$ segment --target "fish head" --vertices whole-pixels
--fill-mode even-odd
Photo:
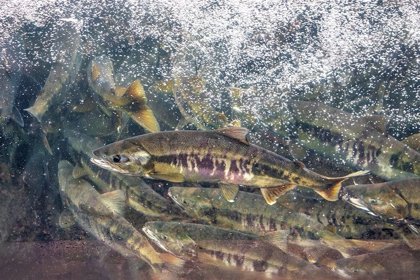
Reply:
[[[144,176],[148,169],[147,167],[151,160],[151,155],[138,144],[131,142],[128,140],[123,140],[116,142],[97,149],[92,152],[94,156],[91,160],[91,162],[105,169],[123,174],[137,176]]]
[[[372,215],[390,219],[402,219],[407,215],[408,207],[407,202],[391,188],[382,188],[380,183],[377,186],[373,185],[359,185],[347,186],[344,191],[345,200],[354,206],[367,212]]]
[[[210,199],[203,193],[201,188],[172,187],[168,190],[168,194],[176,204],[177,204],[189,215],[193,217],[197,217],[204,218],[212,215],[209,213],[209,211],[213,211],[213,205]]]
[[[147,222],[142,229],[145,234],[158,246],[163,250],[174,255],[183,259],[190,260],[197,257],[197,247],[195,241],[191,239],[180,224],[176,222]]]

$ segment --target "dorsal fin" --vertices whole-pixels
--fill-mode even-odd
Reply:
[[[220,133],[234,139],[236,139],[240,141],[245,144],[249,145],[249,143],[246,138],[249,133],[249,130],[245,128],[241,127],[227,127],[225,128],[217,129],[216,132]]]
[[[376,114],[373,114],[363,117],[364,121],[370,126],[380,132],[386,135],[387,135],[387,128],[386,130],[387,125],[387,121],[383,115]]]

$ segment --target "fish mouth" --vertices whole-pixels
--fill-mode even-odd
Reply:
[[[353,206],[364,211],[369,214],[376,217],[378,217],[380,216],[372,212],[372,210],[368,208],[368,206],[359,198],[351,196],[348,193],[343,196],[343,197],[345,201],[346,201]]]
[[[94,164],[104,169],[111,171],[120,173],[127,174],[128,172],[122,169],[119,169],[111,165],[108,161],[101,159],[90,158],[90,161]]]
[[[175,197],[172,193],[170,189],[169,188],[168,195],[175,203],[176,204],[183,210],[185,210],[184,206],[186,205],[182,205],[178,200],[177,197]]]
[[[144,226],[142,229],[142,230],[146,235],[149,238],[154,241],[156,245],[157,245],[162,249],[167,252],[172,254],[172,252],[171,252],[161,243],[159,239],[154,233],[148,226]]]

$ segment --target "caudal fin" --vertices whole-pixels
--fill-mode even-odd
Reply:
[[[325,199],[329,201],[337,201],[338,199],[338,195],[341,189],[341,183],[349,178],[366,175],[370,172],[368,171],[357,171],[346,176],[340,177],[330,177],[322,176],[323,178],[331,181],[331,183],[326,185],[325,186],[318,189],[314,189],[315,191]]]

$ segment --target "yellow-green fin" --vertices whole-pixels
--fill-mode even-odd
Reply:
[[[227,127],[225,128],[217,129],[216,132],[220,133],[229,137],[240,141],[245,144],[249,145],[249,143],[246,138],[249,133],[249,130],[245,128],[241,127]]]
[[[59,226],[64,229],[69,227],[76,223],[75,222],[73,215],[68,209],[64,209],[64,210],[61,214],[59,218]]]
[[[228,202],[234,202],[235,198],[236,197],[239,190],[239,186],[238,185],[230,184],[220,184],[221,191]]]
[[[137,79],[132,83],[125,93],[125,96],[130,99],[133,100],[135,100],[141,104],[143,104],[143,105],[147,103],[147,100],[144,89],[140,81]]]
[[[124,192],[120,190],[116,190],[114,191],[108,192],[101,195],[102,202],[113,212],[114,212],[120,215],[124,215],[124,213],[126,202],[126,198]]]
[[[36,108],[38,108],[41,106],[36,106],[34,105],[26,109],[23,110],[28,112],[33,116],[34,116],[40,123],[43,115],[42,109],[40,110]]]
[[[171,272],[175,274],[175,275],[180,273],[184,267],[185,261],[171,254],[167,253],[161,253],[160,256],[161,261],[164,263],[164,268]],[[161,268],[156,268],[159,269]]]
[[[276,199],[280,196],[284,194],[286,192],[296,187],[296,185],[284,185],[282,186],[275,187],[269,188],[261,188],[261,192],[264,198],[269,205],[272,205],[276,203]]]
[[[336,179],[336,181],[323,187],[320,189],[312,189],[325,199],[329,201],[337,201],[338,199],[338,195],[341,189],[341,183],[347,179],[345,178],[339,178],[341,179]]]
[[[160,128],[159,124],[152,111],[148,106],[144,105],[143,105],[140,110],[136,113],[134,113],[130,114],[131,118],[138,123],[138,124],[146,129],[151,132],[159,132]]]
[[[84,168],[78,165],[76,165],[73,169],[72,174],[73,178],[78,179],[87,175],[88,173]]]
[[[98,66],[97,68],[96,62],[92,61],[91,74],[93,82],[94,81],[96,81],[100,75],[100,71]]]
[[[149,176],[155,179],[160,180],[168,181],[176,183],[184,182],[185,179],[184,178],[181,174],[177,173],[171,173],[167,174],[159,173],[150,173]]]
[[[259,238],[264,241],[274,245],[278,248],[287,253],[288,251],[288,246],[287,239],[289,235],[289,230],[280,230],[268,233],[267,233]]]

